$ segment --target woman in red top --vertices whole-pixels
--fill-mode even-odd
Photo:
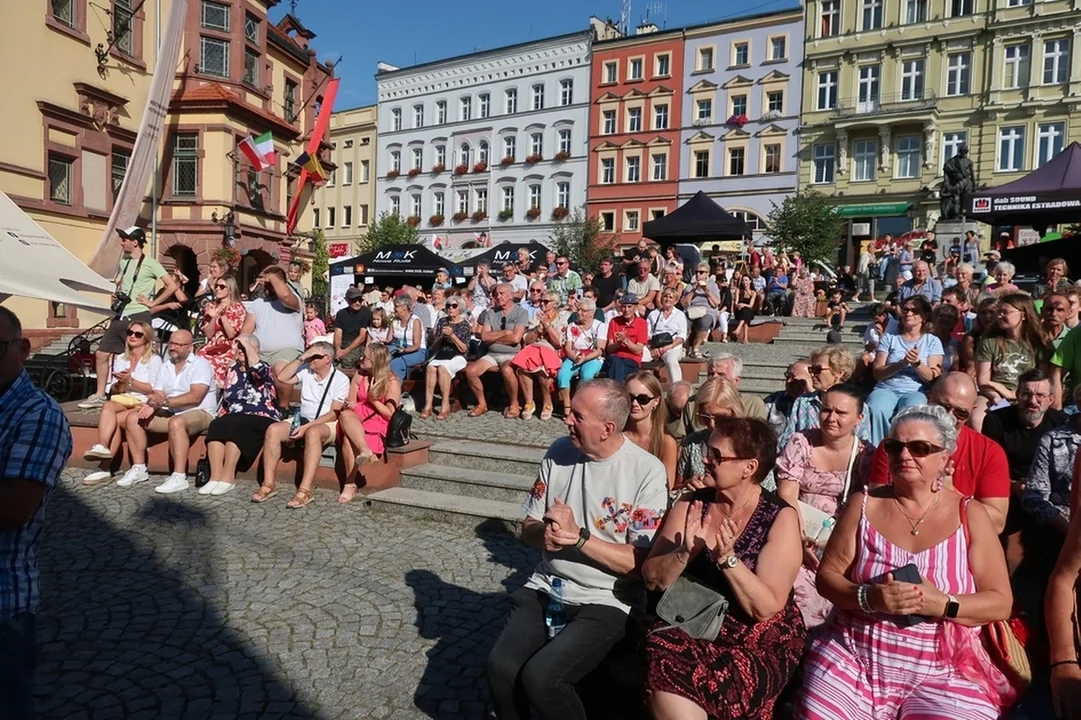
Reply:
[[[235,362],[234,342],[240,332],[246,316],[245,305],[240,301],[238,285],[232,275],[225,275],[216,279],[210,288],[214,298],[206,307],[203,318],[203,331],[208,340],[206,344],[198,350],[197,354],[209,361],[214,371],[215,380],[219,388],[224,388],[227,373]]]

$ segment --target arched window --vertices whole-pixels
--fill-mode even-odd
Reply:
[[[758,232],[765,231],[767,227],[765,220],[753,212],[738,210],[731,210],[730,213],[735,217],[744,221],[753,232]]]
[[[478,162],[480,163],[489,164],[489,146],[488,142],[483,140],[479,143]]]
[[[470,165],[470,158],[471,150],[469,145],[467,142],[463,142],[460,147],[459,156],[459,164],[464,165]]]

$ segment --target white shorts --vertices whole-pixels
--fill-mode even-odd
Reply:
[[[437,359],[429,360],[428,367],[444,367],[452,379],[454,377],[467,366],[467,361],[464,355],[458,355],[452,358],[444,360]]]

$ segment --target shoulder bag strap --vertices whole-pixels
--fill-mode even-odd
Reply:
[[[329,377],[314,418],[309,419],[313,421],[322,415],[322,409],[334,379],[336,373],[336,369],[333,369]]]
[[[851,481],[855,462],[858,456],[863,443],[857,435],[853,434],[853,442],[842,491],[840,498],[840,504],[843,505],[847,498],[848,493],[851,486]]]
[[[130,298],[136,282],[144,260],[146,256],[144,252],[140,257],[139,261],[138,261],[127,293]],[[130,263],[130,257],[129,259],[129,265]]]

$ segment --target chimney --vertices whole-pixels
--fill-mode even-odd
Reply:
[[[645,22],[637,26],[635,34],[638,35],[644,35],[658,32],[659,28],[656,24]]]

